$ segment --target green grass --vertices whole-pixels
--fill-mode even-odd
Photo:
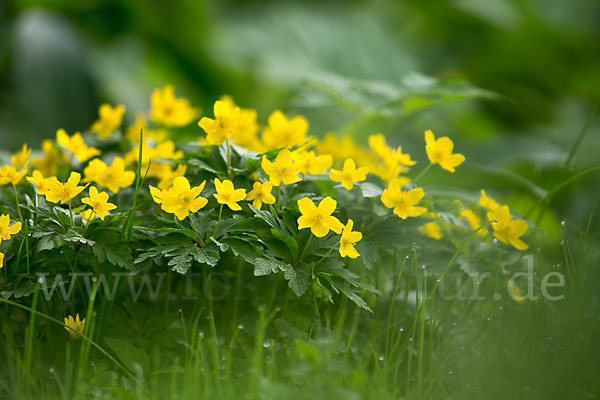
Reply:
[[[493,398],[564,399],[596,398],[600,390],[598,363],[600,359],[598,305],[590,302],[600,280],[597,264],[600,246],[583,232],[567,227],[557,263],[545,265],[552,258],[542,253],[559,254],[555,249],[532,250],[536,261],[536,285],[540,275],[548,271],[564,272],[567,284],[562,290],[563,301],[536,300],[518,304],[506,296],[504,278],[497,276],[482,283],[487,300],[444,300],[431,291],[438,282],[423,270],[421,256],[433,249],[427,245],[397,250],[376,264],[372,273],[381,296],[371,298],[372,313],[362,310],[343,297],[334,306],[318,300],[319,316],[308,301],[290,294],[280,276],[256,279],[239,265],[220,272],[232,277],[227,294],[223,296],[222,276],[205,270],[192,289],[199,301],[182,300],[187,285],[182,277],[172,277],[171,288],[179,299],[132,302],[122,288],[116,302],[101,307],[109,312],[98,313],[98,302],[104,303],[101,290],[95,304],[88,303],[86,333],[99,347],[86,340],[71,340],[62,325],[44,315],[57,315],[61,305],[45,302],[39,294],[20,302],[32,308],[7,306],[1,333],[2,347],[0,393],[2,398],[44,398],[75,399],[108,398],[160,399],[169,398],[297,398],[384,399]],[[504,293],[502,300],[493,300],[492,293]],[[456,272],[457,264],[450,263],[450,271]]]

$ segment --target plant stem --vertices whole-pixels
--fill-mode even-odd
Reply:
[[[334,250],[337,245],[336,243],[335,245],[333,245],[325,255],[315,263],[315,266],[319,264],[321,262]]]
[[[433,164],[430,163],[427,167],[420,172],[412,181],[412,183],[414,183],[420,179],[420,178],[426,174]]]
[[[74,222],[74,220],[72,208],[72,201],[70,198],[69,203],[69,207],[70,215],[72,226],[73,229],[75,227]]]
[[[221,204],[219,214],[217,224],[214,233],[213,232],[213,236],[216,240],[217,236],[218,230],[222,214],[223,206],[223,204]]]
[[[312,232],[311,233],[305,245],[299,255],[298,258],[299,262],[301,260],[303,255],[305,251],[308,247],[313,237],[314,236]]]
[[[28,225],[28,221],[25,221],[22,214],[20,204],[19,202],[16,187],[13,183],[13,188],[14,196],[18,214],[24,226],[25,232],[26,256],[27,270],[28,276],[30,272],[29,249],[29,238]]]
[[[230,140],[229,138],[226,142],[227,146],[227,162],[228,176],[229,174],[230,179],[232,179],[231,160]]]

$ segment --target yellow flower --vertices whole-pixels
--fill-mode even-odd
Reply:
[[[262,152],[262,145],[259,140],[258,137],[259,126],[257,122],[257,112],[253,109],[240,108],[237,128],[232,139],[233,144],[258,152]],[[231,96],[223,95],[220,100],[227,104],[232,109],[238,108]]]
[[[304,165],[302,173],[306,174],[317,175],[323,174],[332,166],[333,162],[333,157],[328,154],[317,156],[314,151],[308,151],[299,153],[296,151],[291,154],[298,161]]]
[[[188,100],[184,98],[176,98],[174,92],[174,87],[171,85],[167,85],[162,89],[158,88],[154,90],[151,96],[151,112],[150,110],[151,119],[155,122],[170,127],[181,127],[189,124],[196,118],[197,112],[190,104]]]
[[[324,237],[331,230],[340,235],[344,226],[337,218],[331,215],[335,211],[337,204],[335,200],[328,196],[321,201],[317,207],[312,200],[306,197],[298,200],[298,206],[302,215],[298,218],[298,229],[310,228],[312,233],[318,237]]]
[[[214,181],[216,192],[213,196],[216,198],[218,203],[226,205],[232,210],[237,211],[242,209],[237,203],[242,200],[246,197],[246,189],[235,189],[232,181],[228,180],[224,180],[222,183],[219,179],[215,178]]]
[[[451,139],[447,137],[441,137],[436,140],[432,131],[429,130],[425,132],[426,150],[429,159],[432,164],[439,164],[444,169],[453,173],[455,172],[455,168],[465,161],[465,157],[461,154],[452,154],[454,145]]]
[[[126,109],[124,105],[120,105],[113,107],[109,104],[102,104],[99,108],[99,119],[93,123],[90,129],[93,132],[97,133],[100,138],[103,139],[108,138],[121,124]]]
[[[85,318],[82,320],[80,320],[79,314],[76,314],[76,319],[71,316],[64,318],[64,322],[67,327],[65,327],[71,337],[71,338],[79,340],[80,339],[85,327]]]
[[[381,199],[384,205],[388,208],[394,208],[393,212],[401,218],[404,219],[408,217],[418,217],[427,211],[427,209],[423,207],[414,207],[424,196],[423,188],[418,188],[408,191],[403,191],[399,181],[394,179],[390,183],[388,188],[384,190]]]
[[[524,303],[525,299],[522,295],[522,293],[519,287],[510,280],[508,280],[507,283],[507,290],[508,290],[511,297],[514,301],[520,304]]]
[[[27,144],[23,144],[22,149],[21,151],[11,156],[11,163],[14,168],[18,170],[20,167],[26,165],[28,162],[31,151],[32,150],[27,147]]]
[[[87,146],[83,139],[81,133],[77,132],[71,137],[69,137],[64,129],[60,129],[56,131],[56,136],[58,144],[68,150],[76,156],[81,163],[85,162],[91,158],[100,154],[99,150],[95,148]]]
[[[330,179],[335,182],[340,182],[345,189],[350,190],[353,188],[354,182],[364,181],[368,172],[368,168],[364,167],[356,168],[356,165],[353,159],[347,159],[344,161],[343,170],[338,170],[332,169],[330,172]]]
[[[57,179],[54,177],[44,178],[43,174],[38,170],[34,170],[31,177],[26,177],[26,180],[32,184],[34,184],[38,195],[44,195],[49,189],[50,182]]]
[[[160,189],[151,185],[149,185],[149,190],[152,197],[154,201],[158,204],[162,204],[162,201],[163,191]]]
[[[93,181],[102,187],[108,188],[112,192],[116,194],[122,188],[130,186],[133,182],[135,178],[135,173],[132,171],[125,171],[125,165],[124,160],[120,157],[115,157],[111,165],[107,166],[101,159],[93,159],[84,170],[85,177],[85,181],[89,182]]]
[[[263,155],[261,166],[268,176],[269,174],[270,182],[275,186],[279,186],[282,182],[287,185],[302,181],[297,175],[303,170],[304,166],[301,162],[294,162],[291,153],[288,149],[283,149],[278,154],[274,162],[269,161],[265,155]]]
[[[433,239],[440,240],[443,236],[440,226],[435,222],[429,222],[419,227],[418,230],[422,233]]]
[[[500,204],[498,203],[493,199],[487,196],[485,191],[482,188],[481,192],[481,196],[479,202],[480,205],[489,211],[493,211],[500,207]]]
[[[88,205],[93,209],[94,213],[98,215],[102,221],[105,217],[112,210],[116,209],[118,207],[116,205],[108,202],[110,196],[105,192],[99,192],[93,185],[89,190],[89,197],[81,199],[81,203]]]
[[[263,203],[268,204],[274,204],[276,200],[274,196],[271,194],[273,186],[270,182],[261,183],[259,182],[255,182],[252,189],[246,196],[245,200],[249,201],[251,200],[253,201],[252,205],[257,209],[261,209]]]
[[[32,167],[39,169],[42,174],[49,176],[56,175],[58,165],[60,161],[60,157],[57,149],[54,144],[52,140],[47,139],[42,142],[42,150],[44,154],[44,158],[34,158],[31,163]]]
[[[49,181],[49,188],[45,194],[47,200],[51,202],[64,204],[70,201],[82,192],[86,186],[78,186],[81,178],[80,174],[76,172],[71,172],[67,182],[63,184],[57,180],[53,180]]]
[[[23,178],[27,173],[26,167],[21,170],[22,171],[17,171],[14,166],[9,165],[5,165],[0,168],[0,186],[2,186],[11,183],[9,184],[17,185]]]
[[[341,257],[345,257],[356,258],[360,256],[358,252],[354,247],[356,243],[362,239],[362,233],[352,231],[353,225],[353,220],[349,219],[345,227],[344,227],[341,235],[339,251]]]
[[[211,119],[207,117],[203,117],[197,124],[207,133],[207,142],[213,145],[220,145],[234,136],[238,128],[240,111],[239,107],[233,107],[225,102],[217,100],[214,105],[214,113],[215,119]]]
[[[126,137],[128,141],[135,143],[139,143],[140,139],[140,134],[143,129],[143,135],[145,140],[157,142],[161,142],[165,140],[168,136],[168,131],[161,129],[155,130],[151,130],[147,129],[147,123],[145,115],[142,113],[138,113],[135,120],[133,124],[128,127],[126,131]]]
[[[307,139],[306,135],[308,131],[308,121],[302,116],[295,116],[288,120],[284,114],[280,111],[276,110],[268,117],[268,125],[264,130],[262,136],[263,142],[267,149],[275,149],[283,147],[290,147],[303,144]]]
[[[528,249],[528,245],[523,242],[520,238],[529,228],[525,220],[513,220],[508,206],[504,205],[497,208],[493,211],[489,211],[487,214],[489,220],[492,221],[492,226],[494,231],[494,235],[497,239],[506,244],[510,244],[519,250],[524,250]]]
[[[166,212],[175,214],[180,221],[189,216],[190,212],[195,213],[206,205],[208,201],[205,197],[199,197],[205,185],[205,180],[198,186],[191,188],[188,179],[184,177],[176,177],[173,182],[173,186],[169,190],[161,192],[159,200],[153,195],[153,198],[156,202],[161,204],[161,208]]]
[[[0,251],[0,268],[1,270],[4,266],[4,260],[5,256],[3,252],[2,254]]]
[[[167,171],[160,177],[161,179],[158,186],[161,190],[165,190],[171,187],[175,178],[180,176],[184,176],[187,170],[187,166],[179,164],[176,169]]]
[[[17,222],[10,226],[10,219],[9,215],[4,214],[0,216],[0,244],[4,240],[10,240],[12,235],[18,234],[21,230],[22,226],[22,222]]]

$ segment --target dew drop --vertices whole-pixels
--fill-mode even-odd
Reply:
[[[566,221],[562,220],[564,221],[561,221],[561,224],[560,222],[561,226],[566,226]]]

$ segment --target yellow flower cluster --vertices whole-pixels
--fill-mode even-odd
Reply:
[[[368,148],[362,148],[350,137],[339,139],[329,132],[321,141],[308,135],[309,122],[301,115],[289,117],[278,109],[268,116],[267,123],[261,131],[256,111],[237,106],[231,97],[225,96],[214,103],[213,117],[202,116],[197,124],[206,132],[199,141],[212,145],[227,144],[228,179],[214,178],[214,198],[220,206],[219,219],[224,205],[234,212],[242,210],[243,201],[251,202],[254,208],[260,209],[265,205],[279,204],[282,185],[294,185],[312,175],[327,177],[346,191],[365,190],[367,179],[385,184],[377,207],[387,208],[401,219],[424,216],[428,218],[424,189],[415,185],[420,177],[434,164],[452,173],[466,160],[462,154],[453,153],[455,143],[448,137],[436,138],[431,131],[425,131],[425,151],[430,162],[412,182],[406,175],[416,163],[402,147],[389,147],[383,134],[378,133],[368,137]],[[125,155],[105,154],[85,142],[94,133],[99,147],[105,148],[106,139],[119,137],[126,109],[124,105],[112,106],[104,103],[99,109],[99,117],[85,133],[76,132],[70,137],[64,129],[56,131],[56,141],[44,140],[41,153],[34,153],[26,144],[11,159],[11,163],[0,167],[0,185],[18,185],[25,176],[35,189],[35,193],[52,203],[69,204],[89,186],[88,197],[82,198],[83,210],[78,210],[86,222],[98,216],[102,220],[117,207],[109,198],[133,184],[136,177],[132,167],[136,163],[145,178],[155,178],[158,184],[149,187],[151,196],[161,209],[182,220],[206,206],[209,200],[201,195],[206,182],[193,187],[186,176],[187,167],[180,161],[185,155],[170,137],[168,128],[188,126],[200,116],[187,99],[175,97],[174,87],[168,85],[152,93],[149,112],[137,115],[134,123],[124,130],[130,149]],[[354,223],[349,217],[345,225],[333,215],[338,203],[331,197],[325,197],[317,205],[307,196],[296,201],[301,215],[297,221],[300,230],[309,228],[314,236],[325,237],[330,230],[340,235],[339,250],[342,257],[359,257],[354,245],[363,238],[361,233],[353,231]],[[527,230],[527,222],[513,219],[507,206],[500,205],[483,192],[479,204],[486,209],[495,238],[522,250],[528,247],[520,238]],[[260,171],[254,176],[251,188],[234,187],[230,155],[230,143],[262,154]],[[463,222],[482,236],[486,234],[478,212],[464,207],[459,214]],[[432,220],[419,228],[424,234],[437,239],[442,239],[445,225]],[[0,217],[0,233],[5,240],[21,229],[21,222],[8,227],[8,215]],[[34,168],[29,177],[27,168],[30,164]],[[274,186],[279,188],[277,196],[272,194]],[[140,134],[143,138],[140,158]],[[82,170],[83,176],[72,169]]]

